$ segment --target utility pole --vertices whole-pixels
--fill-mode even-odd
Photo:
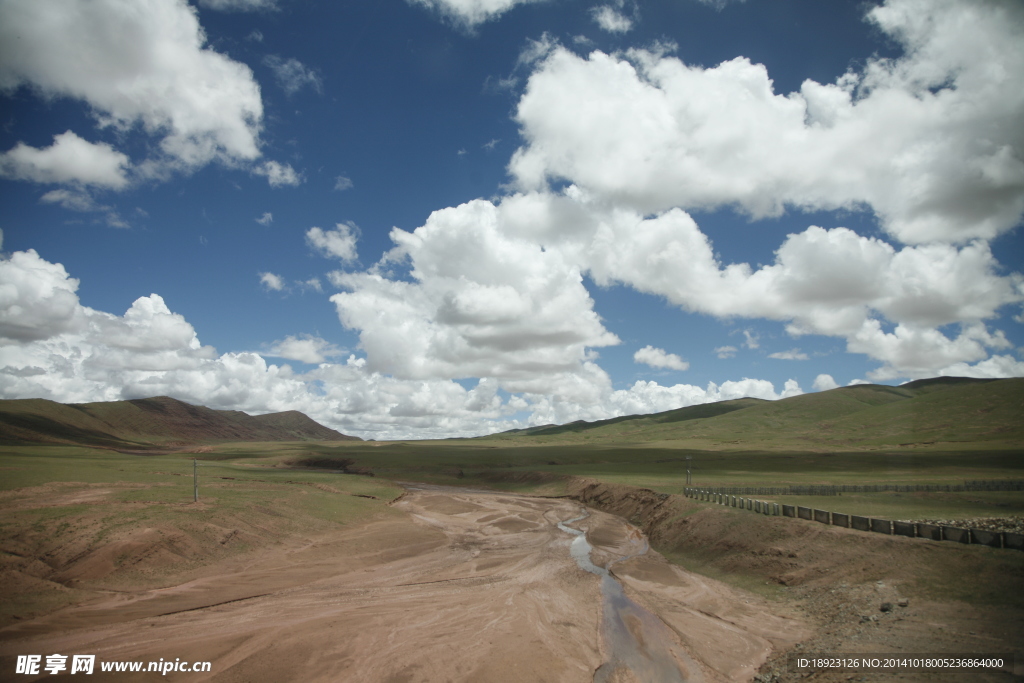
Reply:
[[[197,459],[193,458],[193,463],[194,485],[194,502],[198,502],[198,487],[197,464]]]

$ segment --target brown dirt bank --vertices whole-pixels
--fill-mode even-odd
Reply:
[[[1024,553],[973,546],[885,536],[827,526],[811,521],[765,516],[628,486],[601,483],[587,478],[571,478],[566,485],[569,496],[587,505],[621,516],[642,529],[655,549],[683,567],[755,589],[796,608],[814,626],[815,635],[794,648],[793,652],[840,653],[1016,653],[1016,674],[971,672],[968,679],[987,681],[1017,680],[1024,672]],[[809,679],[822,681],[873,680],[967,681],[963,672],[850,673],[816,672]],[[761,680],[795,680],[804,674],[791,670],[785,653],[773,657],[761,670]],[[630,587],[647,576],[642,570],[626,565],[614,569]],[[892,604],[892,610],[882,612],[883,602]]]
[[[289,534],[254,550],[207,563],[191,579],[155,588],[141,578],[134,585],[126,574],[114,590],[88,580],[93,595],[81,604],[18,621],[0,629],[0,680],[10,678],[17,654],[96,654],[98,661],[210,661],[211,673],[169,673],[167,680],[214,681],[480,681],[485,682],[590,681],[607,656],[602,633],[601,580],[578,567],[569,554],[570,537],[556,523],[580,516],[580,505],[570,500],[434,487],[417,487],[393,502],[388,513],[363,523],[306,534]],[[806,627],[784,607],[674,567],[655,552],[616,564],[631,596],[663,619],[690,664],[689,681],[749,680],[765,659],[807,637]],[[636,553],[639,532],[616,516],[597,511],[575,524],[589,533],[597,561],[606,562]],[[90,680],[153,680],[155,674],[97,673]],[[46,672],[23,680],[51,679]],[[614,682],[637,680],[617,673]]]

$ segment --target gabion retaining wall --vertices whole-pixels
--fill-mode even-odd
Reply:
[[[1003,547],[1013,549],[1024,551],[1024,534],[1004,532],[1002,535],[1003,537]]]
[[[911,537],[916,537],[915,529],[913,523],[897,521],[892,521],[892,533],[895,535],[901,535]]]
[[[871,526],[870,519],[862,516],[851,516],[851,528],[863,531],[871,531]]]
[[[891,520],[871,519],[870,521],[870,531],[878,533],[882,533],[891,535],[892,533]]]
[[[920,523],[894,521],[847,514],[739,497],[708,490],[687,487],[684,491],[684,496],[772,516],[783,516],[816,521],[821,523],[864,531],[940,541],[948,541],[1024,551],[1024,534],[961,528]]]
[[[717,493],[748,496],[807,495],[835,496],[844,493],[897,492],[954,492],[977,491],[1017,491],[1024,490],[1024,480],[968,480],[961,484],[858,484],[836,485],[799,485],[764,487],[737,486],[725,487],[711,487],[702,490]]]

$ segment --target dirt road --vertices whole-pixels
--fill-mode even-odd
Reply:
[[[259,558],[215,568],[203,578],[165,589],[111,594],[100,600],[0,630],[0,656],[5,680],[17,655],[96,654],[96,672],[89,680],[288,681],[591,681],[615,648],[601,622],[608,620],[600,576],[582,569],[569,553],[574,537],[556,525],[581,516],[582,506],[569,500],[436,488],[413,488],[393,506],[406,514],[330,534],[302,546],[284,546],[260,552]],[[651,551],[616,563],[637,551],[638,531],[617,517],[592,511],[571,526],[586,532],[595,565],[612,569],[611,581],[619,580],[629,601],[650,616],[627,616],[623,622],[644,649],[656,647],[639,622],[650,620],[685,681],[749,680],[768,655],[807,636],[804,625],[775,606],[706,578],[684,572]],[[211,661],[210,673],[101,673],[99,662],[156,660]],[[629,670],[603,668],[602,679],[610,681],[638,680]]]

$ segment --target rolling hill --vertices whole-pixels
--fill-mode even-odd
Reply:
[[[558,426],[550,425],[480,437],[485,440],[527,444],[602,444],[655,443],[686,448],[786,448],[805,449],[880,448],[943,445],[955,447],[970,443],[995,447],[1024,447],[1024,379],[982,379],[943,377],[911,382],[897,387],[862,384],[772,401],[747,398],[688,407],[650,415],[627,416],[594,422],[575,422]]]
[[[593,422],[582,421],[514,430],[459,442],[508,446],[545,445],[644,446],[696,449],[757,449],[828,450],[918,447],[957,448],[1024,448],[1024,378],[994,380],[944,377],[911,382],[897,387],[863,384],[772,401],[746,398],[692,406],[655,414],[624,416]],[[0,400],[0,445],[72,444],[126,451],[165,450],[228,442],[338,441],[359,440],[320,425],[299,411],[290,411],[254,416],[238,411],[215,410],[164,397],[124,401],[66,405],[42,399]]]
[[[124,401],[75,404],[63,404],[43,399],[0,400],[0,443],[14,445],[41,444],[70,444],[130,451],[177,448],[222,442],[243,441],[330,441],[359,440],[323,426],[297,410],[253,416],[240,411],[217,410],[191,405],[166,396]]]
[[[712,417],[766,402],[762,399],[744,398],[693,406],[642,416],[632,415],[591,422],[580,420],[560,425],[551,424],[523,429],[506,431],[499,434],[506,435],[551,436],[561,434],[578,433],[613,424],[641,420],[653,424],[676,422]]]

